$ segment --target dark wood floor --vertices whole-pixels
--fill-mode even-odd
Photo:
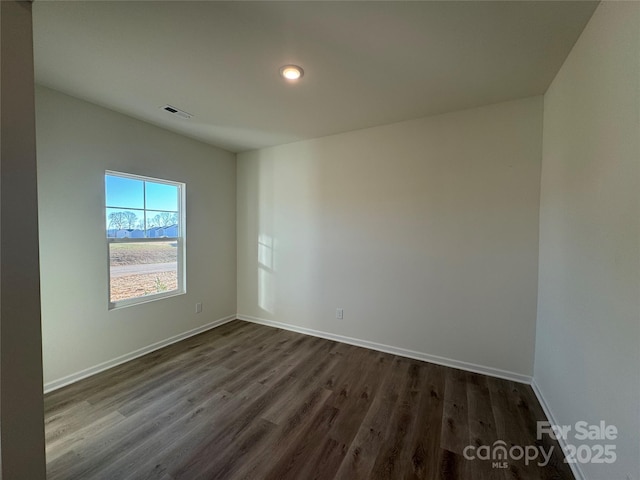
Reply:
[[[45,396],[48,480],[201,479],[526,479],[573,479],[562,459],[557,444],[536,440],[536,421],[545,418],[529,386],[241,321],[236,321],[150,354]],[[555,456],[546,468],[509,459],[507,468],[493,468],[490,461],[464,459],[463,452],[466,445],[492,445],[500,439],[511,445],[555,446]]]

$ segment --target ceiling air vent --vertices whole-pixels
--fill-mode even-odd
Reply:
[[[193,115],[190,114],[184,111],[178,109],[170,105],[166,105],[162,107],[159,108],[173,115],[184,119],[188,119],[192,118]]]

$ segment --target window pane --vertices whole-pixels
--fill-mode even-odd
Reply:
[[[108,239],[118,239],[119,241],[108,240],[110,266],[109,270],[110,300],[109,308],[135,304],[137,299],[144,302],[144,297],[167,293],[171,294],[184,293],[184,243],[181,239],[185,229],[181,222],[185,184],[151,179],[113,172],[105,172],[106,235]]]
[[[147,210],[147,236],[150,238],[155,238],[166,237],[175,238],[179,236],[180,232],[179,221],[179,217],[177,212],[160,211],[155,211]]]
[[[179,189],[177,186],[150,182],[146,182],[146,208],[151,210],[172,211],[178,211],[178,201]]]
[[[178,241],[168,241],[166,242],[109,243],[110,265],[110,301],[113,302],[155,294],[178,290]]]
[[[109,207],[137,208],[141,209],[144,208],[144,196],[143,181],[111,175],[105,175],[106,193],[106,205]]]
[[[106,208],[106,221],[107,237],[112,238],[144,238],[144,214],[143,210],[129,210],[113,208]]]

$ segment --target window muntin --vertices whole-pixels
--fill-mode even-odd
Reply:
[[[107,171],[105,175],[105,220],[108,251],[109,283],[109,308],[131,305],[185,292],[184,271],[184,206],[185,184],[171,181],[139,176],[117,172]]]

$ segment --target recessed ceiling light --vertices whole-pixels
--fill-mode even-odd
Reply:
[[[299,66],[295,65],[285,65],[280,68],[280,75],[287,80],[297,80],[302,77],[304,73],[303,69]]]

